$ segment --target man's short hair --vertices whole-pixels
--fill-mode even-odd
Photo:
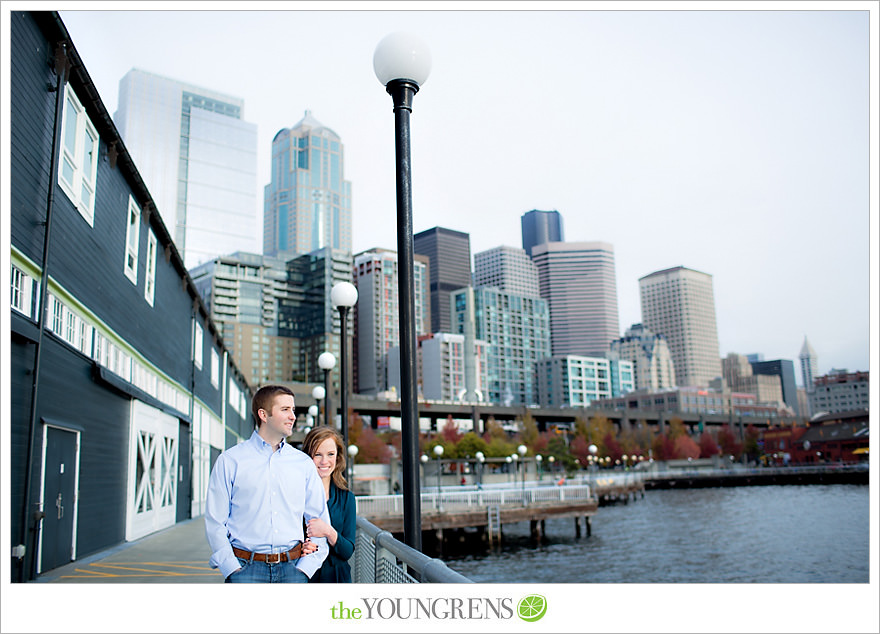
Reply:
[[[288,387],[281,385],[268,385],[260,388],[255,394],[252,400],[252,413],[257,428],[261,427],[262,422],[258,414],[259,409],[271,412],[275,397],[282,395],[289,395],[295,398],[293,391]]]

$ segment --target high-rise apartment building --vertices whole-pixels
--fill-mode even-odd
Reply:
[[[427,399],[460,402],[481,402],[484,389],[488,382],[487,343],[477,340],[474,345],[474,353],[475,385],[471,390],[467,389],[466,370],[468,363],[466,356],[466,335],[441,332],[419,338],[420,395]],[[392,379],[391,386],[399,390],[399,372],[400,350],[399,346],[389,350],[389,375]],[[467,395],[472,390],[473,396]]]
[[[773,404],[780,408],[785,408],[782,389],[781,377],[774,374],[755,374],[747,356],[734,353],[729,353],[722,361],[722,375],[728,386],[732,392],[756,394],[758,404]]]
[[[358,290],[358,301],[354,314],[355,341],[353,348],[355,357],[353,382],[356,390],[359,394],[374,395],[383,392],[400,383],[399,377],[389,376],[388,353],[390,349],[400,344],[399,317],[399,297],[398,256],[396,252],[383,249],[373,249],[355,255],[353,265],[354,283]],[[415,335],[427,334],[430,322],[430,304],[428,298],[428,270],[427,258],[416,255],[414,259],[413,279],[414,283]]]
[[[531,256],[538,270],[540,295],[548,303],[553,355],[574,355],[600,357],[607,353],[610,342],[620,337],[614,252],[612,244],[603,242],[547,242],[533,247]]]
[[[608,358],[628,361],[633,364],[635,390],[657,391],[676,387],[676,382],[674,364],[665,337],[655,333],[641,324],[633,324],[622,337],[611,342]]]
[[[494,287],[461,288],[451,294],[453,314],[453,332],[461,334],[473,331],[477,341],[484,341],[487,345],[488,384],[485,400],[491,403],[529,405],[536,403],[538,398],[535,367],[536,362],[550,355],[549,313],[546,301],[540,298],[518,296],[503,292]]]
[[[292,128],[279,130],[272,142],[271,179],[264,189],[263,252],[267,255],[289,258],[299,254],[306,254],[325,247],[350,253],[352,249],[352,226],[351,183],[344,179],[344,148],[340,138],[334,131],[320,123],[307,109],[304,117]]]
[[[540,297],[537,268],[524,249],[506,246],[499,246],[474,255],[474,285],[478,287],[483,286],[493,286],[508,293],[530,297]]]
[[[320,352],[329,351],[339,356],[339,317],[329,300],[329,291],[336,282],[351,280],[351,256],[345,252],[323,249],[287,261],[257,254],[239,252],[216,258],[193,269],[191,273],[196,287],[210,309],[210,314],[232,355],[252,385],[260,385],[269,382],[322,382],[323,374],[316,364]]]
[[[540,360],[536,363],[539,404],[544,407],[565,408],[569,407],[580,408],[587,407],[594,401],[622,396],[634,390],[633,365],[630,361],[572,355],[560,355]]]
[[[522,247],[531,257],[534,246],[548,242],[564,242],[563,218],[558,211],[531,210],[521,217]]]
[[[678,386],[708,386],[711,381],[721,376],[721,369],[712,279],[711,275],[680,266],[655,272],[639,279],[642,317],[643,324],[656,333],[665,336],[674,362]]]
[[[119,82],[118,110],[113,117],[126,147],[132,156],[188,269],[217,256],[236,252],[260,252],[257,189],[257,126],[244,120],[244,103],[241,99],[132,68]]]
[[[430,326],[431,332],[453,332],[450,307],[450,292],[472,285],[470,241],[469,234],[441,227],[435,227],[413,235],[414,253],[428,257],[430,281],[430,303],[431,319]]]

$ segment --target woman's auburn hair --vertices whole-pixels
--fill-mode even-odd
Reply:
[[[348,489],[346,480],[344,474],[346,465],[345,452],[342,438],[338,432],[330,426],[323,425],[314,428],[307,433],[302,445],[302,450],[312,459],[319,445],[329,438],[334,439],[337,450],[336,464],[334,470],[331,475],[331,480],[339,489],[344,490]]]

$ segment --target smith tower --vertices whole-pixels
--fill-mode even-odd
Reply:
[[[309,253],[325,247],[351,253],[352,243],[351,184],[344,179],[344,154],[341,139],[334,131],[320,123],[307,109],[304,118],[291,128],[279,130],[272,142],[271,181],[264,189],[264,217],[263,250],[265,255],[286,258]]]

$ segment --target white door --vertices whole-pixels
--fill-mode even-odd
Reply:
[[[176,506],[178,435],[178,419],[140,401],[132,400],[129,461],[127,515],[126,526],[126,540],[131,541],[174,524],[176,517]]]

